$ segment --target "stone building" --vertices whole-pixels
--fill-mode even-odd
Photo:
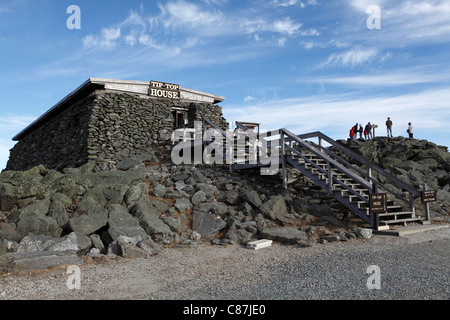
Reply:
[[[123,159],[151,152],[156,146],[169,145],[173,129],[202,118],[206,117],[223,129],[228,129],[228,124],[222,115],[222,108],[217,104],[223,101],[224,97],[181,87],[179,85],[154,81],[148,82],[90,78],[84,83],[14,137],[13,141],[18,141],[11,151],[6,170],[25,170],[41,164],[50,169],[61,170],[65,168],[77,168],[90,161],[96,162],[96,166],[105,168]]]

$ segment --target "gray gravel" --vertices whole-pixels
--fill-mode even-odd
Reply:
[[[305,248],[275,244],[270,247],[255,251],[238,246],[216,246],[206,245],[190,248],[168,248],[158,255],[143,259],[127,260],[123,259],[81,266],[81,288],[70,290],[66,284],[69,276],[64,268],[41,272],[0,276],[0,300],[45,300],[49,299],[68,300],[106,299],[111,300],[123,299],[146,300],[255,300],[259,299],[270,300],[375,300],[395,300],[418,299],[446,300],[450,298],[449,278],[450,274],[450,228],[429,232],[399,237],[375,235],[369,240],[355,240],[314,245]],[[380,269],[381,288],[369,290],[367,286],[368,278],[367,267],[377,265]]]

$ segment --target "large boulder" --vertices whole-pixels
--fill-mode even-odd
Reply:
[[[23,237],[24,237],[30,233],[34,234],[51,236],[56,238],[60,236],[63,230],[58,225],[57,221],[53,218],[45,215],[49,210],[50,201],[46,200],[43,200],[39,202],[21,209],[18,217],[17,228],[18,233]]]
[[[128,185],[118,184],[103,184],[99,184],[85,194],[85,197],[88,198],[88,197],[92,198],[99,204],[103,206],[110,204],[122,204],[124,200],[125,195],[129,189]]]
[[[286,205],[284,198],[280,195],[276,195],[274,196],[273,196],[267,201],[259,207],[259,208],[264,216],[273,220],[277,219],[277,217],[281,217],[287,214],[288,213]]]
[[[83,234],[89,235],[97,231],[108,224],[108,210],[99,205],[88,208],[86,212],[84,213],[77,212],[73,218],[69,220],[69,225],[72,231]]]
[[[73,232],[61,238],[53,238],[45,236],[39,235],[33,235],[31,234],[25,237],[21,240],[17,249],[17,252],[22,253],[34,252],[51,251],[56,252],[71,251],[75,251],[78,255],[85,254],[89,250],[92,245],[92,243],[89,237],[83,234]]]
[[[112,239],[115,240],[120,236],[133,237],[141,236],[142,237],[148,236],[144,229],[140,225],[138,219],[132,216],[129,212],[127,208],[118,204],[114,204],[110,206],[108,222],[109,227],[108,232]]]
[[[226,222],[212,213],[207,213],[199,211],[194,211],[193,220],[193,231],[194,231],[200,234],[202,239],[206,240],[210,240],[216,236],[220,231],[226,227]]]
[[[145,183],[140,183],[138,184],[130,187],[127,191],[124,196],[124,201],[126,205],[132,205],[144,196],[148,190],[147,184]]]
[[[51,201],[47,215],[55,219],[59,227],[65,228],[69,221],[69,217],[67,213],[67,208],[72,204],[72,200],[64,194],[56,193],[51,195]]]
[[[162,221],[159,217],[156,208],[152,207],[143,199],[135,204],[130,210],[132,215],[136,218],[139,224],[145,231],[149,236],[154,236],[162,238],[166,238],[174,236],[169,226]]]
[[[77,252],[77,254],[81,255],[87,253],[92,246],[92,242],[89,237],[83,234],[73,232],[61,238],[55,239],[53,244],[49,245],[46,249],[46,251],[73,251]]]

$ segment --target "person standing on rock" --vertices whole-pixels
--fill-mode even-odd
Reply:
[[[359,135],[359,138],[362,139],[363,129],[362,125],[360,123],[358,131]]]
[[[373,139],[372,134],[372,126],[370,122],[369,121],[365,127],[365,131],[364,132],[366,141],[368,139]]]
[[[393,123],[389,116],[386,121],[387,133],[387,137],[393,137],[392,133],[392,129]]]
[[[410,121],[408,124],[408,127],[407,131],[409,135],[409,138],[413,139],[411,138],[413,138],[413,134],[414,130],[412,125]]]

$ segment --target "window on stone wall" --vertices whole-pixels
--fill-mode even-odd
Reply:
[[[172,113],[174,117],[174,126],[175,128],[179,127],[183,127],[186,123],[187,125],[187,118],[188,120],[187,111],[185,110],[180,109],[176,109],[172,111]]]

